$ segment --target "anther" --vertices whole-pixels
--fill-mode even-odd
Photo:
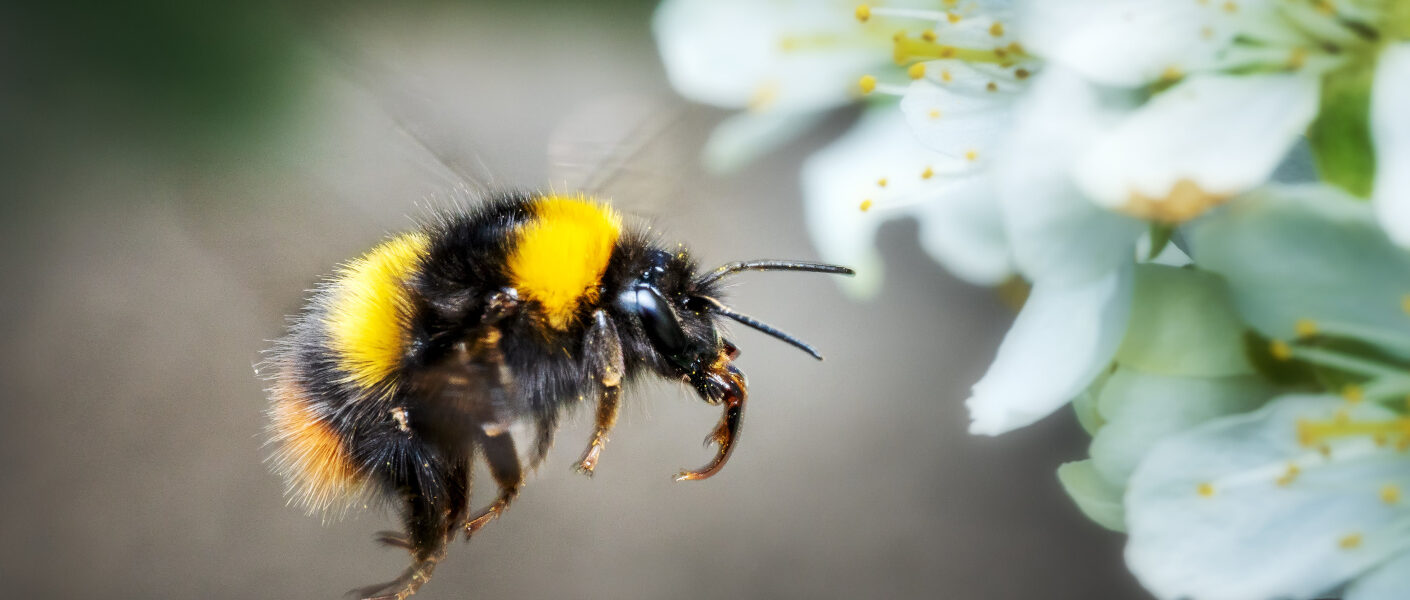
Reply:
[[[924,171],[920,175],[922,179],[929,179],[933,177],[934,173],[933,169],[929,166],[927,166]]]
[[[1353,384],[1348,384],[1341,390],[1341,397],[1346,401],[1353,404],[1358,403],[1364,400],[1364,390],[1362,386]]]
[[[1344,536],[1338,540],[1338,546],[1343,549],[1349,550],[1357,548],[1361,546],[1363,539],[1362,535],[1359,533],[1351,533]]]
[[[1213,496],[1215,492],[1214,486],[1208,482],[1201,482],[1196,486],[1196,491],[1199,496],[1208,498]]]
[[[1310,319],[1305,318],[1296,320],[1294,327],[1297,337],[1302,338],[1312,337],[1318,333],[1318,328],[1316,322]]]
[[[1386,484],[1380,489],[1379,496],[1382,502],[1389,505],[1395,505],[1400,501],[1401,495],[1401,490],[1396,484]]]
[[[859,80],[858,84],[863,94],[870,94],[876,89],[877,81],[875,77],[871,75],[864,75]]]
[[[871,7],[866,4],[861,4],[856,7],[854,14],[857,20],[864,23],[870,19],[871,15]]]
[[[910,66],[907,71],[908,76],[913,80],[918,80],[924,77],[926,70],[925,63],[919,63],[919,62]]]
[[[1292,484],[1300,473],[1300,468],[1295,464],[1289,463],[1284,474],[1276,479],[1277,486],[1286,487]]]
[[[1272,340],[1269,345],[1269,351],[1273,358],[1282,361],[1290,360],[1292,356],[1292,350],[1288,343],[1281,340]]]
[[[989,28],[989,33],[994,37],[1002,37],[1004,34],[1004,28],[1002,23],[996,22]]]
[[[870,199],[865,199],[860,203],[859,208],[861,212],[867,212],[871,209],[873,205],[873,201]]]
[[[887,186],[888,182],[887,178],[882,178],[878,179],[877,184],[878,187],[884,188]]]

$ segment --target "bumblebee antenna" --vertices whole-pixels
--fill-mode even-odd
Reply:
[[[784,332],[746,315],[734,311],[713,298],[702,296],[695,296],[709,305],[709,312],[730,318],[740,323],[788,343],[802,350],[818,360],[823,360],[823,356],[818,351],[808,344]]]
[[[855,271],[846,267],[825,264],[778,260],[756,260],[730,263],[721,266],[702,277],[697,283],[701,285],[706,285],[730,275],[746,271],[801,271],[848,275],[854,275]]]

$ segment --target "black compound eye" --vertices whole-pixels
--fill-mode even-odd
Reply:
[[[623,292],[619,298],[619,303],[623,309],[636,315],[640,320],[646,333],[660,352],[674,359],[681,359],[687,344],[686,337],[674,308],[657,290],[649,286],[638,286]]]

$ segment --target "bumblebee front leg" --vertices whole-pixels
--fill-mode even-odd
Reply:
[[[619,411],[621,390],[625,369],[625,363],[617,331],[611,320],[602,309],[593,313],[593,322],[588,332],[584,345],[584,359],[589,372],[596,378],[601,390],[597,408],[594,431],[587,448],[575,467],[578,472],[591,477],[610,433],[616,422]]]
[[[523,472],[512,436],[507,432],[501,432],[496,435],[479,435],[477,441],[484,453],[486,462],[499,487],[499,495],[491,505],[469,519],[463,527],[467,539],[477,531],[502,514],[516,498],[523,483]]]

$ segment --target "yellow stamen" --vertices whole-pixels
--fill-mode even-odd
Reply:
[[[913,80],[918,80],[924,77],[926,70],[925,63],[918,62],[910,66],[907,72],[909,77]]]
[[[922,32],[921,35],[922,39],[928,42],[936,42],[937,37],[934,31],[927,29]]]
[[[965,154],[965,158],[970,161],[975,161],[978,157],[978,152],[975,150],[968,150]]]
[[[1297,320],[1294,327],[1297,337],[1302,338],[1310,337],[1316,335],[1318,332],[1318,328],[1314,320],[1304,318]]]
[[[856,7],[854,15],[859,22],[867,22],[871,16],[871,9],[869,5],[865,4],[861,4]]]
[[[1380,490],[1379,497],[1385,504],[1392,505],[1397,504],[1401,498],[1401,490],[1396,484],[1385,484]]]
[[[1023,80],[1028,78],[1032,73],[1026,69],[1020,68],[1014,71],[1014,75],[1016,79]]]
[[[888,182],[887,178],[880,178],[877,182],[878,187],[884,188],[887,186]]]
[[[1343,399],[1350,403],[1354,404],[1359,403],[1364,400],[1364,390],[1361,386],[1353,384],[1348,384],[1342,390],[1341,395]]]
[[[1234,13],[1238,11],[1238,4],[1232,1],[1227,1],[1222,6],[1223,10],[1228,13]]]
[[[1289,463],[1285,472],[1283,475],[1276,479],[1276,484],[1285,488],[1295,481],[1300,472],[1300,468],[1295,464]]]
[[[861,212],[868,212],[873,205],[873,201],[870,199],[864,199],[860,204],[859,208]]]
[[[1201,482],[1196,486],[1196,491],[1199,496],[1208,498],[1213,496],[1215,492],[1214,486],[1208,482]]]
[[[931,119],[937,119],[941,117],[941,112],[937,109],[931,109],[928,113],[928,117]]]
[[[948,12],[946,16],[949,23],[954,24],[959,22],[962,18],[960,15],[952,12]]]
[[[944,69],[941,73],[941,78],[943,82],[947,83],[951,82],[953,78],[952,73],[948,69]]]
[[[939,58],[953,58],[973,63],[1001,64],[1009,61],[1007,57],[996,56],[992,49],[966,48],[943,44],[925,39],[902,36],[893,37],[893,58],[897,64],[904,65],[915,61]],[[1014,53],[1011,45],[1007,54]],[[1026,55],[1018,53],[1020,58]]]
[[[996,22],[989,28],[989,33],[994,37],[1002,37],[1004,34],[1004,28],[1002,23]]]
[[[931,167],[927,166],[921,174],[921,179],[929,179],[934,176],[934,172]]]
[[[1305,446],[1324,444],[1328,439],[1358,436],[1368,436],[1374,439],[1378,437],[1388,443],[1395,439],[1397,450],[1410,444],[1410,417],[1399,417],[1383,420],[1353,420],[1343,411],[1339,411],[1331,420],[1317,420],[1303,419],[1298,421],[1296,426],[1299,443]]]
[[[1338,545],[1340,548],[1349,550],[1357,548],[1361,546],[1363,539],[1362,535],[1359,533],[1351,533],[1338,540]]]
[[[1285,361],[1291,359],[1292,353],[1291,348],[1288,343],[1281,340],[1272,340],[1269,345],[1269,352],[1276,360]]]
[[[996,83],[991,81],[986,84],[986,90],[990,92],[994,92],[998,91],[998,87]]]
[[[869,94],[875,90],[877,83],[877,81],[875,77],[871,75],[864,75],[859,80],[858,84],[863,94]]]

